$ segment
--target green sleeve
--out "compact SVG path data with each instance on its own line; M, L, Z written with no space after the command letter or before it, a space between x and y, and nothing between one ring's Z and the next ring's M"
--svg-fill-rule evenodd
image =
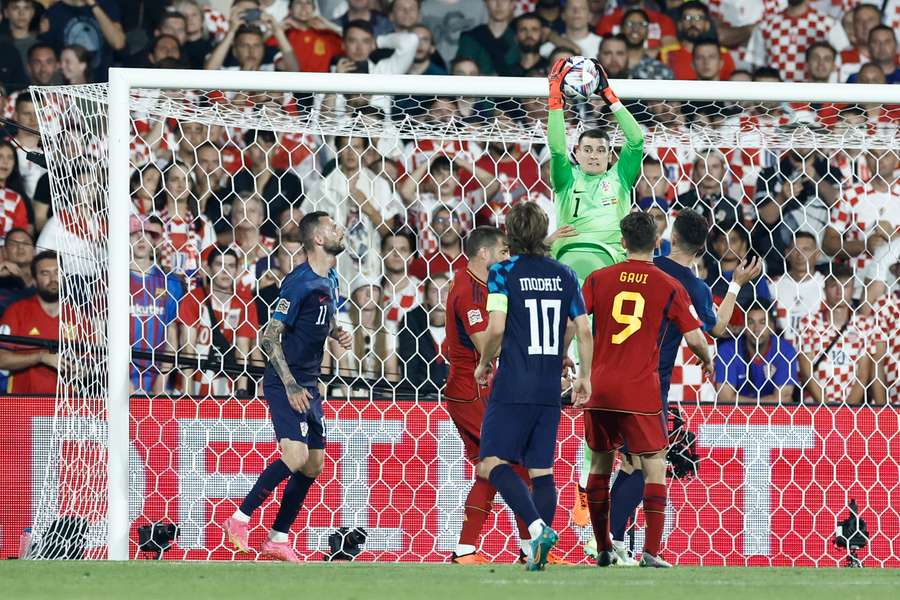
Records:
M640 172L643 159L644 137L642 129L627 108L621 106L613 113L624 134L625 142L620 152L619 158L614 167L617 171L621 182L629 188L633 187L637 177Z
M548 144L550 151L550 173L551 183L554 191L558 192L572 185L574 178L572 165L568 157L564 113L562 109L548 111L548 123L547 130Z

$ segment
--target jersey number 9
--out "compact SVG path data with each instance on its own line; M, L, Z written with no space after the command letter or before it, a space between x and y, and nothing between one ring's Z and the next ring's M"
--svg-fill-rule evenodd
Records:
M627 291L622 291L615 296L612 311L612 316L615 321L627 326L618 333L612 335L611 339L612 343L617 345L625 342L629 337L640 329L642 325L641 319L643 315L645 304L645 299L639 292ZM634 306L633 313L629 314L623 312L623 306L626 301L634 302Z

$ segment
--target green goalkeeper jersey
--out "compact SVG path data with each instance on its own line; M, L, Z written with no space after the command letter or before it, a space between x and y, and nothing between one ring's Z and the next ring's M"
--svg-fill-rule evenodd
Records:
M554 258L573 267L582 281L595 264L583 254L608 255L609 259L603 258L600 267L624 260L624 251L621 245L620 221L631 209L632 191L643 160L644 135L638 123L626 108L620 105L613 113L624 134L626 142L622 147L619 158L604 174L588 175L569 161L563 110L550 110L548 120L548 143L551 154L550 176L556 204L557 226L572 225L578 231L578 236L556 240L552 248Z

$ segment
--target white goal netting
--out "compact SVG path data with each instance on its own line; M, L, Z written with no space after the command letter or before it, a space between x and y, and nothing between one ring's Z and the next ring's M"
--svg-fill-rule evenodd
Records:
M353 350L337 360L329 347L323 367L329 444L327 463L294 528L298 553L318 559L338 527L363 527L369 532L362 560L444 561L455 545L472 472L439 394L445 379L444 304L452 272L465 266L459 243L478 224L501 225L511 204L534 200L555 217L548 175L545 98L434 97L421 90L402 96L132 89L130 157L110 156L107 136L108 88L92 85L34 90L51 182L54 235L40 239L61 254L61 364L55 416L42 424L43 461L32 477L40 498L34 513L36 554L51 558L66 543L77 543L92 559L106 556L106 427L108 283L109 227L109 202L130 205L131 274L130 555L138 557L139 526L163 521L180 527L172 558L234 559L220 528L276 450L258 380L264 364L257 342L285 274L303 258L295 227L304 213L324 209L346 230L347 250L338 260L342 303L339 320L354 336ZM688 207L705 214L712 228L707 250L693 266L720 301L736 264L750 256L760 256L766 272L741 290L727 336L709 342L718 354L716 381L705 381L686 351L675 366L670 397L694 437L695 475L678 458L671 489L665 532L665 555L680 564L834 566L847 556L833 544L835 528L855 499L870 536L860 556L869 565L900 566L900 389L898 383L900 208L897 129L900 108L880 104L680 101L674 85L663 100L629 98L626 103L645 130L645 157L633 204L655 215L668 253L673 217ZM578 562L591 530L571 523L581 459L581 422L577 411L564 409L556 471L562 509L556 514L564 557ZM516 558L515 526L506 510L494 514L485 527L483 550L500 561ZM567 110L572 144L579 129L610 126L615 147L622 137L599 100ZM130 198L108 193L108 170L129 169ZM276 509L265 504L250 541L261 541ZM633 533L640 548L643 521L639 511Z

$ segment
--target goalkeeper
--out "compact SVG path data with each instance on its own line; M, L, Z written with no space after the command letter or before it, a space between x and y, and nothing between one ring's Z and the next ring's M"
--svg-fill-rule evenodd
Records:
M564 58L554 64L549 77L549 109L547 133L551 156L550 171L551 184L554 192L558 228L569 226L575 230L573 235L557 239L551 249L552 256L575 271L581 284L594 271L625 260L619 223L631 209L632 191L643 160L644 135L636 120L615 95L601 65L594 60L600 74L600 81L597 92L608 106L625 135L625 141L617 161L610 167L610 137L603 129L590 129L581 133L573 153L576 165L571 164L567 150L564 97L561 87L568 70ZM576 525L587 526L590 522L585 490L590 462L589 450L585 444L578 497L573 516Z

